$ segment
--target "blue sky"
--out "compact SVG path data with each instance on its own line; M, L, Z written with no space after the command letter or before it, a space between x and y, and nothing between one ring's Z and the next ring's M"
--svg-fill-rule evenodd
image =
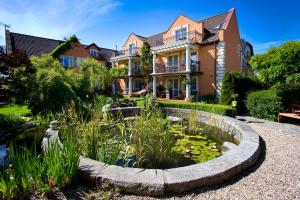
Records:
M246 39L253 44L256 53L260 53L265 52L267 48L278 45L287 40L300 40L300 1L296 0L253 0L249 1L241 0L156 0L149 1L143 0L49 0L45 1L39 0L0 0L0 21L11 25L11 30L15 32L57 39L62 39L76 33L82 43L87 44L94 42L102 47L113 48L117 45L119 50L130 33L134 32L141 35L146 36L161 32L166 30L179 14L183 14L195 20L197 20L228 11L231 8L235 8L237 12L238 21L241 37ZM0 26L0 44L4 44L4 28Z

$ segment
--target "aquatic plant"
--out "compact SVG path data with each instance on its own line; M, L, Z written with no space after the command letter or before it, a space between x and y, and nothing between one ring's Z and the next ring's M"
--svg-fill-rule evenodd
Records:
M30 148L17 146L16 144L11 144L9 151L10 163L9 167L1 171L0 182L0 193L4 199L11 199L17 196L26 197L33 193L43 195L51 192L51 188L55 187L60 188L64 187L66 184L70 183L71 179L76 175L79 163L79 154L77 142L74 137L65 137L62 146L57 143L50 143L47 150L39 154L37 150L36 143Z

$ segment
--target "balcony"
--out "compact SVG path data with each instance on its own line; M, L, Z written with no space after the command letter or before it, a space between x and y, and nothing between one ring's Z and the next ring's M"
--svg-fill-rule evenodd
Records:
M173 74L178 74L195 73L200 73L200 62L195 62L190 65L190 70L192 71L188 72L186 70L186 66L185 64L181 64L176 66L170 66L163 64L156 64L156 74L168 75Z
M194 30L181 35L175 35L171 37L165 38L161 39L163 40L158 40L153 44L151 44L153 50L159 49L160 47L165 46L180 45L189 43L193 44L194 43L200 43L202 39L201 34L201 33L195 30Z
M115 57L113 57L109 60L113 61L116 61L128 59L128 57L136 56L139 55L140 49L141 48L134 47L136 48L126 49L122 50L117 52Z

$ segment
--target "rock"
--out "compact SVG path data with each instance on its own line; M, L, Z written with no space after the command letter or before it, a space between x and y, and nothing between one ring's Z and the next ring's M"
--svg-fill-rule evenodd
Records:
M225 150L225 152L229 150L235 149L237 146L236 144L229 142L225 141L227 142L224 142L222 146Z
M102 107L102 112L106 113L107 112L109 111L111 105L109 104L107 104Z
M139 118L139 116L133 116L131 117L126 117L125 116L124 121L133 121Z
M167 119L168 120L172 122L172 123L176 123L181 122L184 120L182 118L174 116L168 116Z

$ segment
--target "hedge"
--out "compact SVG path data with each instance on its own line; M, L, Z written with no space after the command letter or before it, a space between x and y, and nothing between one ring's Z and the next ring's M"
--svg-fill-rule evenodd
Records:
M294 83L292 84L284 84L276 85L269 89L255 92L249 93L247 97L246 104L247 108L252 116L272 120L276 120L279 112L289 112L291 104L300 104L300 83Z
M164 107L178 108L189 109L194 109L204 111L221 115L233 117L235 114L235 113L231 106L216 104L209 104L198 102L193 103L189 102L172 102L162 101L158 101L159 106Z
M245 102L247 94L248 93L252 91L263 89L263 87L260 82L250 77L246 74L234 72L226 72L222 81L221 98L220 100L221 104L230 105L234 99L232 97L233 94L238 94L237 100L238 102L237 106L237 110L238 114L243 114L247 113L247 109L245 105Z
M264 119L272 120L276 121L278 113L284 110L285 108L284 104L283 103L283 98L280 91L276 89L270 89L268 90L264 90L253 92L252 92L247 96L246 105L251 115L252 116Z

